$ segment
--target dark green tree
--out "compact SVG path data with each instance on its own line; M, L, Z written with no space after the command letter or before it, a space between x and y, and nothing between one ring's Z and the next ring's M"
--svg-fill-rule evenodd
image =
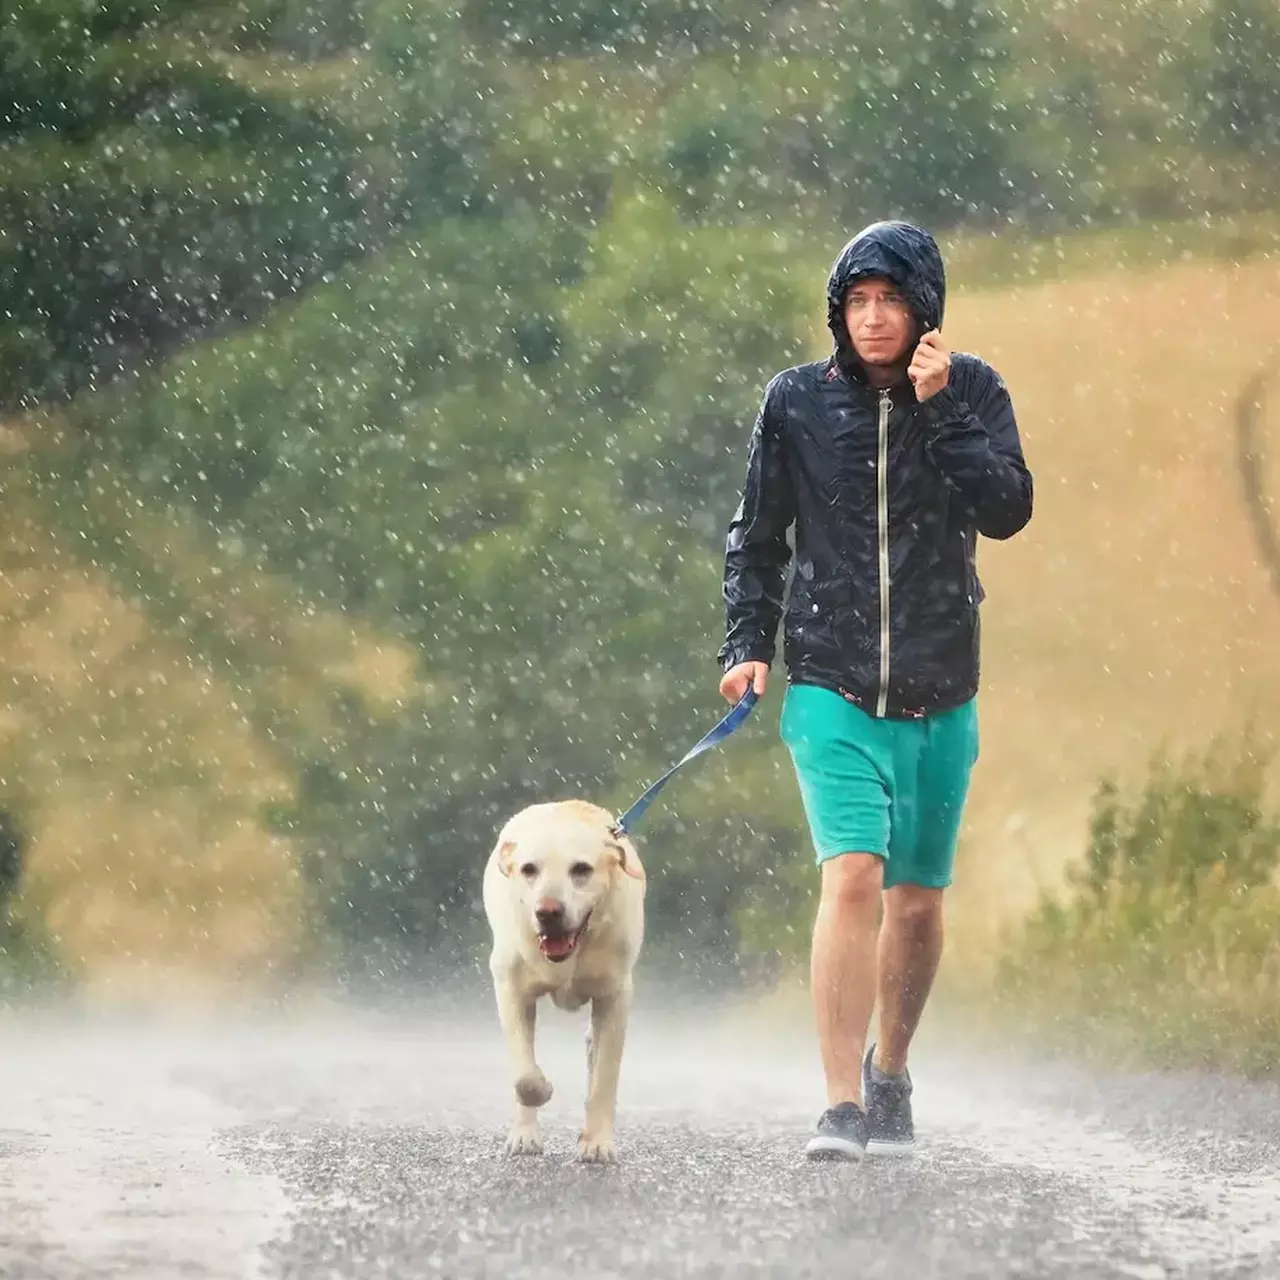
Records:
M1232 152L1266 156L1280 155L1280 11L1267 0L1214 0L1207 16L1208 67L1204 127L1207 142Z

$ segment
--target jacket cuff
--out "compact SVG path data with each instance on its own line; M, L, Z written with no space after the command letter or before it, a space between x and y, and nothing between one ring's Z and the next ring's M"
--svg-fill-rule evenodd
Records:
M945 423L963 421L967 415L968 409L964 402L957 396L950 386L945 386L921 404L928 422L936 427Z
M761 662L771 666L775 655L772 649L767 650L762 646L739 645L733 648L723 648L718 656L722 671L726 672L735 666L745 662Z

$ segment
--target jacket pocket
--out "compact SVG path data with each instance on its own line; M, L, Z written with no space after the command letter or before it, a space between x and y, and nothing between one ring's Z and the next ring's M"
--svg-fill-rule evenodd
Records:
M784 619L784 635L786 643L797 651L810 653L833 648L835 643L833 621L835 605L834 584L827 582L818 583L808 582L800 591L794 590Z

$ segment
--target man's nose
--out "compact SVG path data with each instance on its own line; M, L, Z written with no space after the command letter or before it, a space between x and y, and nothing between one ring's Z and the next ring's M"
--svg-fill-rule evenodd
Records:
M562 924L564 916L564 903L553 899L542 899L535 905L534 912L535 919L540 927L545 928L552 927Z

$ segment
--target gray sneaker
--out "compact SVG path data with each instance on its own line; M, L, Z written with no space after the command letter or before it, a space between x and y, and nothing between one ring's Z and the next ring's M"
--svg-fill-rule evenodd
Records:
M866 1114L855 1103L848 1101L827 1109L819 1119L816 1132L807 1145L806 1152L810 1159L834 1161L860 1161L866 1152L868 1131Z
M878 1154L899 1154L911 1151L915 1144L911 1102L912 1084L909 1072L905 1070L901 1075L873 1078L872 1063L875 1045L867 1050L863 1065L864 1099L867 1111L868 1151Z

